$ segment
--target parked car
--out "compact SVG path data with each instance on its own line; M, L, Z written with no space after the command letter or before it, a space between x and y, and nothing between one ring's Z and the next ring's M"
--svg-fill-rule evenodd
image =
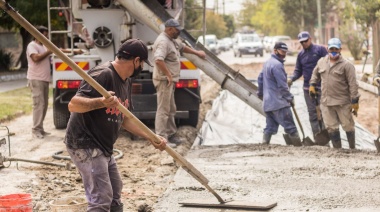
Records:
M285 43L286 44L287 44L289 50L288 50L287 54L289 55L293 55L295 52L294 48L293 50L293 45L292 41L293 42L290 36L284 35L277 35L279 36L274 36L272 37L270 45L271 45L271 50L269 51L272 51L274 47L275 43L280 41Z
M199 36L197 40L197 42L199 42L204 45L207 49L216 55L217 55L221 52L218 46L218 40L216 36L217 35L210 34L209 35L205 35L205 45L203 42L203 36Z
M234 56L238 56L240 57L245 54L254 54L255 56L259 55L263 58L263 45L261 40L258 34L252 33L246 33L248 34L242 33L236 33L234 37L234 42L233 46Z
M272 38L271 36L265 36L263 39L263 44L265 52L270 53L272 50L273 49L271 44Z
M218 40L218 45L217 45L220 51L228 51L230 48L227 42L223 40Z
M229 47L230 50L233 46L233 39L230 37L226 37L222 39L225 43L226 42Z

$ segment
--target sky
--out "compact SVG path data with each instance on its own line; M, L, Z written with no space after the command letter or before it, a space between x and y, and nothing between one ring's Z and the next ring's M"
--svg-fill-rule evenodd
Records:
M225 14L235 14L241 10L242 8L242 3L246 0L206 0L206 7L209 9L214 9L216 5L217 2L219 6L218 9L218 13L222 14L223 12L223 1L224 3ZM201 3L202 3L202 0L197 0ZM215 10L216 12L216 9Z

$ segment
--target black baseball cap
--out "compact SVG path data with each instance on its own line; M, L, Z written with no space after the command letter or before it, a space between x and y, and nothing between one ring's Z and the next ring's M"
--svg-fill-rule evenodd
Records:
M130 39L126 41L125 41L120 47L116 55L122 58L127 58L129 54L129 56L140 57L141 59L142 60L150 66L153 67L152 63L148 60L148 49L144 42L138 39Z
M274 48L275 49L279 49L287 52L288 50L288 49L287 45L283 42L276 42Z

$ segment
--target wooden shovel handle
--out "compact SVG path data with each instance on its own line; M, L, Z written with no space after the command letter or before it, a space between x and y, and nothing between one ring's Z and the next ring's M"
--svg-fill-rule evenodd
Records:
M378 88L378 132L380 138L380 85Z
M29 32L33 36L42 43L50 50L56 55L64 62L68 65L86 81L102 95L106 98L112 97L104 88L85 72L73 61L50 41L30 24L30 23L14 10L10 5L5 3L4 0L0 0L0 7L6 12L17 22ZM208 185L208 179L183 157L171 148L168 146L166 146L165 151L173 157L186 171L203 185ZM147 134L150 139L157 143L160 143L160 139L146 126L138 119L125 107L120 103L119 103L117 107L123 114Z

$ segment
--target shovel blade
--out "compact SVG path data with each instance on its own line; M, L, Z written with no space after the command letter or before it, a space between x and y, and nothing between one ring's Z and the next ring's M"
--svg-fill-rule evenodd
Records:
M308 137L306 137L305 139L304 137L302 144L305 146L312 146L316 144L312 141L313 140Z
M322 131L316 134L315 137L315 142L317 145L324 146L328 144L330 140L330 138L327 130L322 130Z
M380 144L379 139L380 137L378 137L375 141L374 139L374 143L378 153L380 153Z
M289 134L283 134L284 139L286 143L286 145L293 145L291 138L290 139Z

